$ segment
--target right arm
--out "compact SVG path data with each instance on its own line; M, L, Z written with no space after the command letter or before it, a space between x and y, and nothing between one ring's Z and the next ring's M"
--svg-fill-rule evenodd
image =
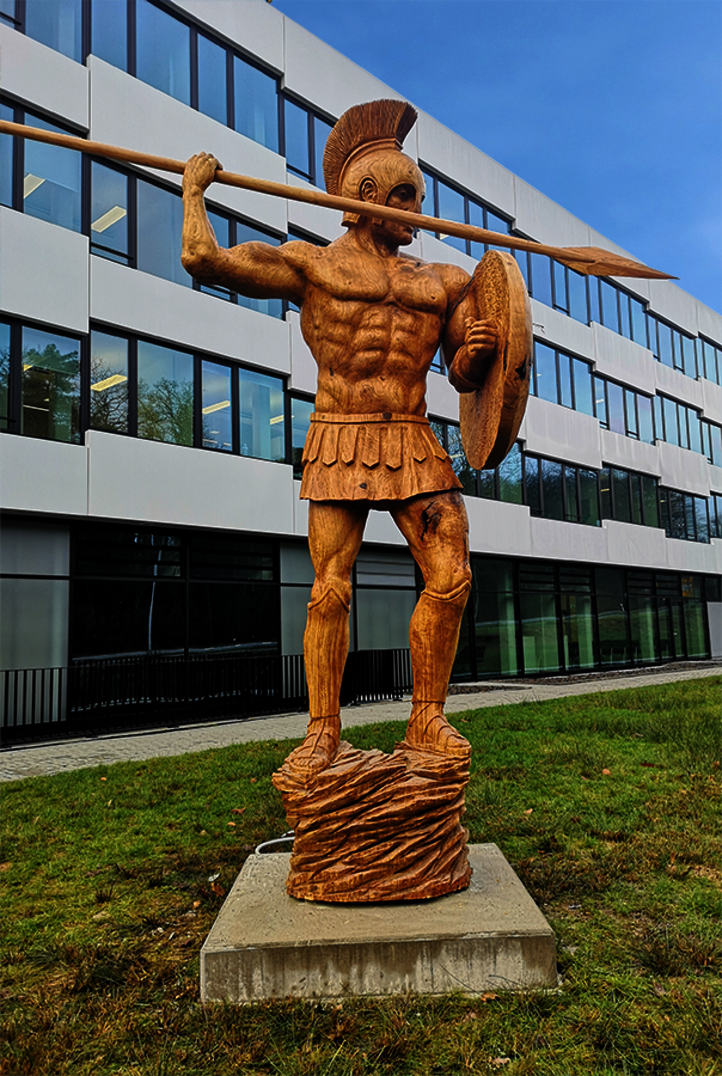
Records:
M245 243L230 249L220 248L205 210L204 192L213 180L219 163L211 154L197 154L187 162L183 178L184 217L181 261L187 272L202 284L223 286L244 295L256 298L284 298L301 305L307 280L296 256L292 262L287 253L290 247L278 247L259 242Z

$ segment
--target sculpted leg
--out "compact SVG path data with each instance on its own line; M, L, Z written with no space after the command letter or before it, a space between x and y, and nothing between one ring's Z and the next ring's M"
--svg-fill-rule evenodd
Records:
M360 547L368 509L350 504L327 502L309 502L309 543L315 574L304 639L304 653L309 696L309 723L306 736L302 744L292 752L288 761L304 780L328 766L337 752L340 736L340 689L349 643L349 610L352 590L350 578L351 570Z
M461 622L471 585L471 574L468 558L468 523L462 497L454 491L416 498L394 514L394 518L405 537L424 577L426 587L418 602L410 622L410 646L414 682L412 711L406 737L408 743L421 749L437 751L458 758L469 757L469 743L448 723L443 713L451 671L455 657Z

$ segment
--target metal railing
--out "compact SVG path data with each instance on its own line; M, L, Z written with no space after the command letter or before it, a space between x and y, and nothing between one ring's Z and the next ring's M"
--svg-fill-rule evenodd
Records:
M4 745L33 740L92 735L123 730L257 716L307 708L308 698L303 655L243 654L160 655L80 661L66 668L0 670L0 729ZM350 652L341 689L341 705L401 698L412 686L410 655L407 649Z

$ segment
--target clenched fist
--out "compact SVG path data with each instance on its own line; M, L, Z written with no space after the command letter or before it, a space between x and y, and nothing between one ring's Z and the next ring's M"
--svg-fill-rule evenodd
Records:
M183 190L188 193L195 191L204 192L214 180L216 171L222 168L222 164L210 153L199 153L190 158L186 164L183 176Z

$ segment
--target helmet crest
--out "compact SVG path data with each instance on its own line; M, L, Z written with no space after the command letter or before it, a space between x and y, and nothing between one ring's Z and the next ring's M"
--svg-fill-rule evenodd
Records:
M323 159L323 170L327 193L359 198L361 181L367 177L373 179L379 191L379 203L384 204L393 187L405 183L413 184L418 193L420 202L424 189L423 177L418 167L401 149L404 140L416 121L418 112L409 104L399 100L381 100L353 106L342 115L328 136ZM344 225L359 221L359 214L346 212L343 219Z

